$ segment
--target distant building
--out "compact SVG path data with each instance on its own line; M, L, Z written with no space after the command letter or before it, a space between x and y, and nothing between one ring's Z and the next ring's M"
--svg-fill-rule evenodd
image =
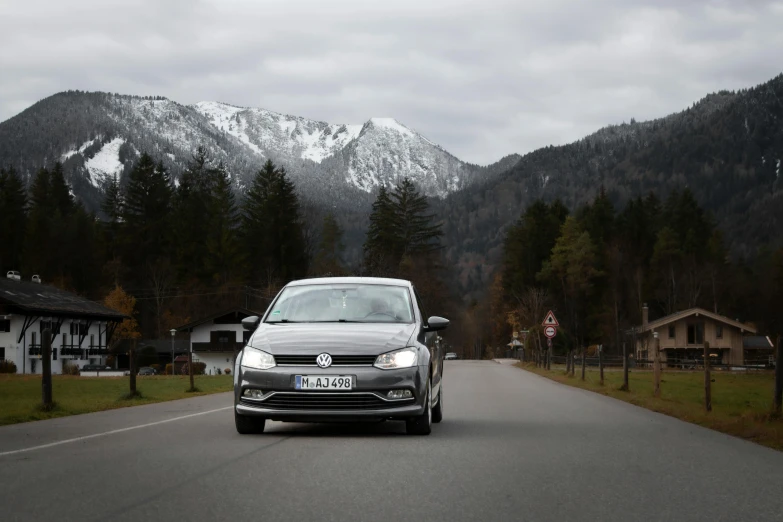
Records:
M704 354L704 343L708 341L711 360L714 364L743 365L747 363L755 362L763 350L760 346L746 347L746 339L756 339L746 335L758 333L756 327L700 308L693 308L672 314L653 321L648 321L648 309L645 303L642 313L642 325L633 329L636 340L636 357L641 360L651 360L653 356L653 343L654 333L658 333L661 360L669 366L675 366L692 361L702 361Z
M178 331L190 333L190 342L193 352L193 361L206 363L206 372L215 374L217 370L223 371L227 368L233 370L236 355L244 346L252 333L243 328L241 321L247 317L255 315L260 316L264 314L243 308L235 308L217 313L178 327Z
M109 344L117 324L126 319L124 315L101 304L91 301L72 293L41 283L37 275L26 281L16 272L9 272L8 276L0 280L0 360L10 360L16 364L18 373L41 373L42 333L48 327L52 333L52 374L62 373L63 363L70 362L80 367L86 364L105 364Z

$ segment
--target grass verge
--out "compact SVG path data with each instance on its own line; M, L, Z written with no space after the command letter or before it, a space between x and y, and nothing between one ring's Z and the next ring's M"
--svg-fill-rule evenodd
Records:
M564 367L552 367L551 371L539 368L531 363L517 363L518 367L561 383L599 393L686 421L742 438L783 451L783 419L772 417L774 376L771 372L745 373L711 372L712 413L704 411L704 374L700 372L685 372L663 371L660 398L653 397L653 376L651 371L635 370L629 372L629 391L620 391L623 377L622 371L605 371L605 384L601 385L598 369L587 369L585 381L581 381L581 368L577 365L574 377L566 376Z
M50 411L44 411L40 408L41 400L41 375L14 375L0 374L0 425L5 425L139 405L167 401L196 396L230 391L232 387L232 375L208 376L196 376L197 387L195 391L189 392L189 376L137 376L137 396L131 397L129 391L129 377L84 377L64 375L53 375L52 380L52 392L56 407Z

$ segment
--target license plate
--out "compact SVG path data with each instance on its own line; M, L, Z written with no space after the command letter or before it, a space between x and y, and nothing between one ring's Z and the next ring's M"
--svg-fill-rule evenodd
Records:
M323 375L295 375L295 390L351 390L353 385L351 376Z

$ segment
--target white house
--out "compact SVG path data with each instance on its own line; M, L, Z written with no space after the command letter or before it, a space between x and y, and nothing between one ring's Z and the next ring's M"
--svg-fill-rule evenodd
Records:
M233 369L236 355L246 343L250 336L251 332L244 330L241 322L245 317L263 314L243 308L226 310L179 327L177 331L190 332L190 343L195 362L202 362L206 364L206 372L214 374L218 371L222 372L226 369Z
M42 334L47 327L52 333L52 374L62 373L63 363L70 362L81 367L86 364L104 364L107 354L107 348L117 324L126 318L123 314L69 292L41 283L39 276L32 276L31 281L24 281L17 272L9 272L6 278L0 280L0 359L15 362L18 373L41 373Z

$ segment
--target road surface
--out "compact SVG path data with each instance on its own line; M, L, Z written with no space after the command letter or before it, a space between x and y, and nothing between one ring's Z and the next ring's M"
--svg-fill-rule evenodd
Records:
M0 520L115 521L297 521L535 521L783 520L783 453L660 415L596 394L561 385L510 366L488 361L447 361L444 374L445 418L428 437L406 437L403 424L343 425L267 424L268 434L241 437L234 430L229 393L0 428Z

